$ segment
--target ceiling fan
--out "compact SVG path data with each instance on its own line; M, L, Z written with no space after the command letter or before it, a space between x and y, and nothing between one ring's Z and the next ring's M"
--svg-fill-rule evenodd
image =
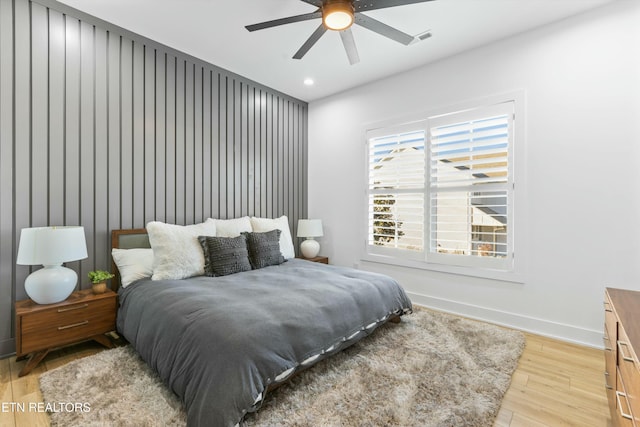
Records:
M362 12L410 4L427 2L432 0L300 0L319 8L314 12L273 20L246 26L247 30L251 32L277 26L319 18L322 18L322 22L294 55L293 59L301 59L328 29L339 32L350 63L352 65L359 62L359 56L352 33L350 28L354 23L407 46L416 38L363 14Z

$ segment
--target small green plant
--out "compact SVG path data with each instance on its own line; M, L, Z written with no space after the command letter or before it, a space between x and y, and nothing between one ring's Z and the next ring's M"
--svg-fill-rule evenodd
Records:
M101 270L95 270L97 271L92 271L88 273L88 277L91 282L95 284L96 283L100 283L110 279L114 277L114 274L111 273L107 271Z

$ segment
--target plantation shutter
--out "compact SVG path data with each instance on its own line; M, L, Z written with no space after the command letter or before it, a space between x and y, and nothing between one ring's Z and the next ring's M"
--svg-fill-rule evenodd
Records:
M429 250L430 254L460 255L471 257L488 257L496 259L508 258L511 248L509 229L510 208L509 203L512 194L511 159L513 103L505 103L435 118L429 121Z
M424 125L415 125L396 129L385 129L383 133L370 132L368 136L368 237L367 244L374 249L387 250L397 250L416 253L423 252L424 245L425 136Z

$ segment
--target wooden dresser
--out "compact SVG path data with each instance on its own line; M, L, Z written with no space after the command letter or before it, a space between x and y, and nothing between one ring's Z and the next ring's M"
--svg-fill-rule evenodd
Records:
M43 305L37 304L31 300L17 301L15 305L16 319L16 355L18 361L30 354L30 358L19 374L21 376L28 374L47 354L51 349L88 340L94 340L108 347L113 347L112 342L103 334L115 330L115 325L117 305L117 294L110 290L101 294L95 294L89 289L74 292L66 300L59 303Z
M613 426L640 427L640 361L637 356L640 352L640 292L620 289L606 288L604 305L605 311L605 328L604 335L605 357L605 382Z

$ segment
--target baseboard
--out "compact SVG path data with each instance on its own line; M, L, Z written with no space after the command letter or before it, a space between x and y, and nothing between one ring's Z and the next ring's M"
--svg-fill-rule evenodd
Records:
M7 357L11 356L15 354L15 340L16 339L12 338L11 339L0 341L0 359L3 359Z
M415 293L407 292L413 303L422 306L500 325L547 337L595 348L602 349L603 345L602 339L603 332L550 321L546 320L469 304L459 302Z

